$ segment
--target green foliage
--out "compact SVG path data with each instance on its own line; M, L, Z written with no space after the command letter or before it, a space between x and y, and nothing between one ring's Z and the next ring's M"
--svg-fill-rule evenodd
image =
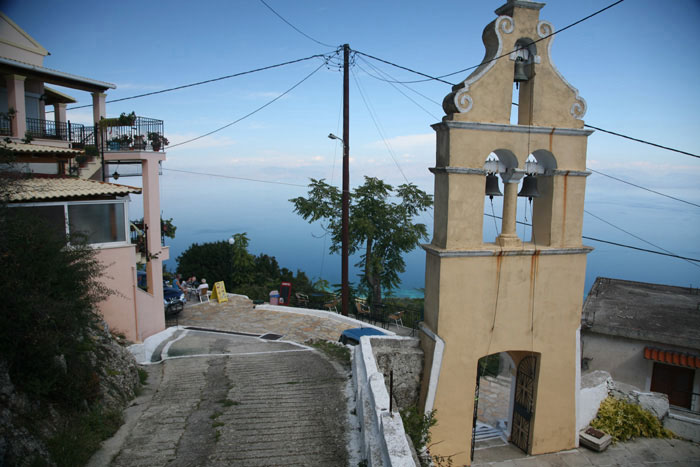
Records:
M139 381L140 385L144 385L148 384L148 372L142 368L137 368L138 375L139 377Z
M591 423L592 427L600 430L612 436L614 442L627 440L638 437L657 438L668 438L673 437L673 433L663 427L660 421L651 413L645 410L638 405L608 396L601 404L596 417Z
M227 291L245 295L254 300L266 300L271 290L279 289L281 282L286 281L293 282L293 292L303 292L308 293L313 290L310 281L304 272L298 270L296 275L288 269L280 267L275 257L264 254L255 256L248 252L249 240L246 233L233 235L234 240L233 244L223 241L200 244L193 244L177 258L178 264L177 271L187 277L195 275L199 278L206 278L209 284L223 280Z
M437 410L433 410L428 414L422 413L415 405L401 410L400 413L406 434L409 436L417 452L421 452L424 448L431 440L430 428L438 424L436 419Z
M433 203L432 197L411 184L403 184L395 189L377 178L365 177L365 183L357 188L350 196L349 223L349 254L362 250L361 260L357 265L363 269L360 286L362 291L367 293L372 303L382 303L382 290L390 290L398 287L400 283L399 275L406 270L403 254L414 249L422 239L427 239L427 227L420 223L414 223L414 219L419 213L428 209ZM331 234L331 253L339 252L342 244L342 232L341 217L342 199L340 190L322 180L311 179L307 198L299 197L290 200L294 205L294 211L310 222L324 221L328 224L323 227ZM389 200L393 197L399 198L396 203Z
M61 428L54 437L49 440L47 444L52 459L60 467L72 467L86 464L92 455L99 447L102 441L112 436L124 422L120 411L105 410L100 406L96 406L87 412L73 416Z
M100 128L104 129L108 127L127 126L133 126L136 121L136 116L134 110L129 114L122 112L119 117L113 118L102 118L99 123Z
M306 345L313 347L321 351L329 357L341 363L346 366L350 366L351 360L350 350L344 345L338 343L322 340L310 340L305 342Z
M68 406L94 400L98 394L99 380L87 354L95 347L88 330L99 320L96 305L112 293L100 280L104 268L91 247L76 237L69 239L58 234L44 222L20 210L3 207L0 211L0 269L7 272L4 279L5 290L12 291L3 297L3 311L0 315L0 354L7 363L11 379L18 388L34 396L43 396Z
M500 358L499 354L492 354L479 359L478 363L480 376L497 376L499 371L500 365Z

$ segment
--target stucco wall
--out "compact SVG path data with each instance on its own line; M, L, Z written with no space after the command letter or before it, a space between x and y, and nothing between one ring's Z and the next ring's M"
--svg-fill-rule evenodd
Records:
M116 292L99 305L100 312L112 331L122 332L130 340L134 342L140 341L137 333L135 299L136 277L136 268L135 247L131 245L126 246L99 249L97 253L99 261L107 267L102 280L106 286Z
M602 370L608 372L615 381L625 383L636 387L643 391L650 391L653 362L644 358L644 347L650 343L621 337L615 337L593 333L582 330L581 334L582 348L582 360L587 363L587 370Z

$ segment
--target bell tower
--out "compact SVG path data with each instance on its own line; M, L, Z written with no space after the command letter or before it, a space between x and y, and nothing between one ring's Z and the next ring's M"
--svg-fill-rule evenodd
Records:
M585 278L586 255L593 249L583 245L581 236L586 176L586 144L591 131L583 129L584 101L553 65L550 55L554 26L538 17L544 4L523 0L511 0L496 10L497 18L485 27L482 37L486 51L481 65L443 99L444 119L433 126L437 136L434 198L434 232L432 242L424 247L426 254L425 319L420 336L426 359L420 399L426 411L437 409L438 425L431 429L434 453L453 456L455 465L470 464L479 358L505 352L514 365L509 417L506 426L511 442L532 455L576 447L576 399L579 385L578 336ZM503 207L500 231L495 238L484 238L485 189L498 196L500 180L503 185ZM519 182L524 181L519 195L532 199L532 225L530 238L520 238L515 230ZM518 111L517 124L510 124L514 81L518 83L517 97Z

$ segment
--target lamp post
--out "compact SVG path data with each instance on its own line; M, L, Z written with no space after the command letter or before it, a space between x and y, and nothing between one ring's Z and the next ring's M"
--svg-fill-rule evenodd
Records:
M348 316L349 304L348 270L349 260L348 254L349 242L349 150L346 140L330 133L327 138L340 141L343 145L343 173L342 206L342 224L341 247L341 311L343 316Z

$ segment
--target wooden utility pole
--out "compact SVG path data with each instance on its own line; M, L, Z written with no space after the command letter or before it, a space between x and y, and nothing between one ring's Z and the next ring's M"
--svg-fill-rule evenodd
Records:
M349 59L350 49L349 44L344 44L343 48L344 54L343 97L343 170L342 193L342 252L341 250L342 264L341 293L342 311L342 316L348 316L349 310L349 302L348 269L349 258L348 254L349 244Z

